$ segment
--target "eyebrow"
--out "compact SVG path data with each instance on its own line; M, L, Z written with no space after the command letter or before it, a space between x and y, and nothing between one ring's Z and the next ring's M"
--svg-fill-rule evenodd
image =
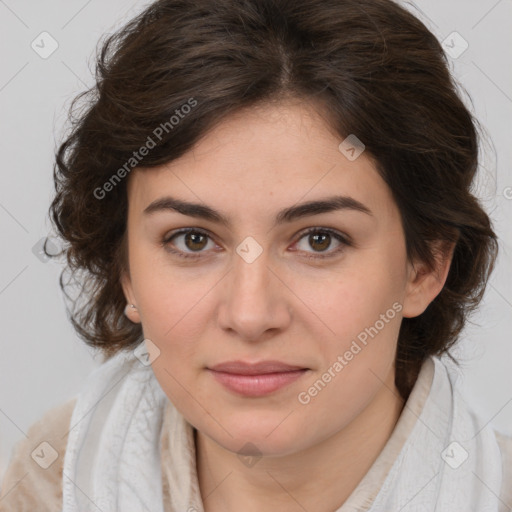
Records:
M277 214L274 221L274 225L291 222L304 217L343 210L348 210L361 212L368 215L373 216L371 210L362 203L352 197L346 196L332 196L328 198L306 202L283 209ZM202 219L223 225L227 227L231 227L231 220L226 216L220 212L206 205L181 200L168 196L156 200L144 209L144 214L149 215L157 212L170 211L174 211L184 215Z

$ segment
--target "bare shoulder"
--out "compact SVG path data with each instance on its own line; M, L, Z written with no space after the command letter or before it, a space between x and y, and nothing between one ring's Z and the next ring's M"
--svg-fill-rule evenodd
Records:
M8 467L2 481L0 493L0 512L6 512L15 511L20 512L27 511L54 512L62 510L62 472L70 422L76 398L74 398L49 410L29 428L26 438L18 442L14 447Z

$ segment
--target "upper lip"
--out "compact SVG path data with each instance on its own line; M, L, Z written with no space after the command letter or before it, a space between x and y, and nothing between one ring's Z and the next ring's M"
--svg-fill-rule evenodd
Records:
M292 365L282 362L269 360L256 363L250 363L242 361L230 361L221 363L211 367L208 369L215 371L243 375L256 375L287 372L299 370L305 370L306 368L300 366Z

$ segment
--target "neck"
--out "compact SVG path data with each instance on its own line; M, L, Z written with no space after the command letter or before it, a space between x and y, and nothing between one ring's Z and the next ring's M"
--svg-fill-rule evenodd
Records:
M238 455L227 450L198 431L196 439L196 460L199 485L204 505L205 512L230 512L234 511L255 512L263 510L278 510L285 512L304 510L314 510L318 512L329 512L338 508L344 503L368 471L388 440L405 405L394 384L393 374L368 406L349 424L336 434L305 450L281 457L262 457L254 466L246 467L239 463Z

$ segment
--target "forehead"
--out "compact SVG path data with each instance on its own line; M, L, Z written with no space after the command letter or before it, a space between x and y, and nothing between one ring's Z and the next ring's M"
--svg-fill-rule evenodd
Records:
M265 212L295 203L333 195L347 195L376 209L390 211L394 206L390 191L377 171L372 158L363 153L353 161L338 147L344 139L334 132L320 112L307 103L284 102L277 104L267 104L242 110L225 118L196 143L192 149L178 159L158 167L147 169L141 168L135 169L129 179L128 187L130 208L141 212L147 205L166 194L186 200L214 205L215 209L238 214L247 210Z

